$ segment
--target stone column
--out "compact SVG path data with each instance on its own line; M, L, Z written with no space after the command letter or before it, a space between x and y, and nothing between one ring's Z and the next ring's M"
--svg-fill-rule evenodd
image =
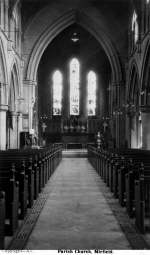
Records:
M5 15L4 8L4 0L1 0L0 3L1 7L0 5L1 9L1 28L4 29L4 13Z
M62 96L62 102L63 116L64 118L68 118L69 114L70 107L69 102L70 97L69 90L70 92L69 88L69 84L68 75L67 69L64 68L63 72L64 71L63 85Z
M145 149L150 149L150 106L142 106L141 109L141 113L142 129L142 148Z
M7 143L6 138L6 113L8 109L8 106L6 105L0 105L0 150L5 150L6 148L6 141Z
M145 4L146 0L144 3L144 0L142 4L141 2L142 7L141 5L141 34L142 38L145 32L145 30L143 29L145 29L144 25L145 27L145 19L144 21L145 17ZM146 31L147 29L147 23L146 25Z
M17 120L17 128L18 132L17 135L17 139L18 143L17 141L17 147L20 148L20 132L22 132L22 113L18 113Z
M129 148L131 148L131 131L130 133L131 127L131 122L130 113L128 112L126 113L125 126L125 132L126 136L125 134L126 144L127 142L126 146Z
M82 67L80 78L80 91L79 89L80 93L80 115L82 119L87 119L88 114L87 113L87 73L84 67Z
M125 115L122 108L122 104L124 103L124 87L122 82L118 83L112 83L112 105L111 107L113 112L115 112L114 116L115 120L115 137L112 138L114 138L116 142L116 146L117 148L124 147L125 143Z
M23 90L24 100L23 105L24 103L23 110L24 108L23 113L24 115L28 116L28 130L30 133L30 131L33 127L32 128L33 118L33 108L35 100L35 88L37 84L35 81L27 80L24 81Z
M7 0L5 3L5 26L4 30L5 28L5 33L8 34L8 10L9 8Z
M18 148L19 141L18 132L19 134L18 125L18 113L14 112L11 112L12 124L12 128L9 128L9 149L14 149Z

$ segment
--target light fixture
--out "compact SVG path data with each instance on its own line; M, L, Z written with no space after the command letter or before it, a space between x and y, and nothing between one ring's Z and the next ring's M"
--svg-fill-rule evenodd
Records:
M79 39L76 32L74 32L72 37L71 38L71 39L75 44L78 40L79 42Z

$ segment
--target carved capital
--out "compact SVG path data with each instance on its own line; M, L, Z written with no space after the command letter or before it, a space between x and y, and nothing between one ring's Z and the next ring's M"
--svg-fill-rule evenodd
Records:
M4 111L4 112L8 110L8 105L1 104L0 107L0 111Z

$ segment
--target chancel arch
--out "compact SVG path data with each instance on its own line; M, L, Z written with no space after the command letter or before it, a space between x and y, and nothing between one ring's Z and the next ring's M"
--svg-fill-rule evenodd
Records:
M45 51L41 59L38 70L38 95L39 117L40 121L39 126L40 133L42 137L46 136L53 140L58 137L57 143L61 137L67 136L68 141L78 135L78 143L80 142L79 137L81 136L87 139L94 136L98 131L102 124L100 120L106 115L108 115L107 106L108 88L111 77L111 67L107 56L104 50L97 40L86 30L81 26L77 24L73 24L61 32L49 45ZM55 92L53 88L54 84L54 74L59 74L59 79L61 74L57 71L61 71L62 78L59 81L62 80L62 96L61 111L56 115L53 110L53 98ZM56 97L58 103L59 99L60 95ZM59 87L60 83L58 81L57 86ZM60 54L56 54L56 52L60 52Z
M119 56L118 56L116 48L112 42L109 35L105 31L104 24L98 24L88 12L82 10L81 12L78 10L69 10L69 11L60 16L58 16L57 21L55 21L49 26L47 28L42 34L40 34L33 47L30 55L29 53L29 58L25 67L24 78L26 81L33 82L37 81L37 73L40 61L43 55L47 48L52 42L55 38L59 36L59 34L72 25L76 24L80 26L91 34L97 41L103 49L108 59L111 69L111 74L110 87L113 83L113 90L117 90L118 86L122 85L123 75L123 69L122 69ZM112 96L116 102L115 98L118 92L112 92ZM119 146L119 138L116 137L117 141L117 146ZM87 111L81 107L85 113ZM117 136L118 132L115 132L115 136ZM115 106L118 107L120 106Z
M40 60L45 50L54 38L66 28L75 23L77 23L88 31L97 39L104 49L109 59L111 65L112 71L112 82L118 82L122 81L122 72L119 58L116 51L115 47L112 43L108 36L105 33L103 28L99 27L93 19L93 18L89 16L90 15L79 11L78 12L70 10L72 11L63 14L63 16L58 17L57 22L54 22L52 26L48 27L48 29L43 33L39 37L39 38L35 44L30 57L28 61L28 65L26 66L25 79L35 81L37 76L37 71Z

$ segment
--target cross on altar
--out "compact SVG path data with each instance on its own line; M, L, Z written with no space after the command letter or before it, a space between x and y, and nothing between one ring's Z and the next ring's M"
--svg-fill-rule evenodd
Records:
M42 130L44 133L47 126L45 123L42 123Z

